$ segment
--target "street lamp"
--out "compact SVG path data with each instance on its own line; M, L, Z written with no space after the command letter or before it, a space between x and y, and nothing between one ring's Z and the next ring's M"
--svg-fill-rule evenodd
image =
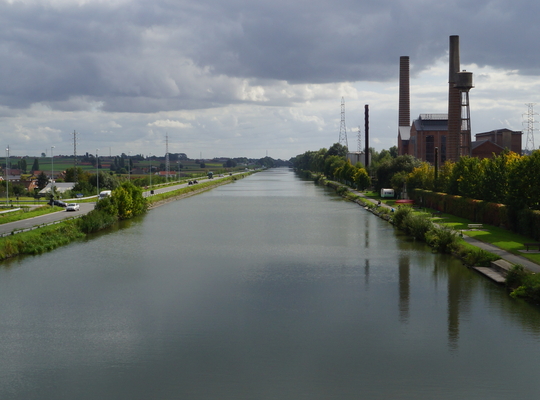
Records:
M55 147L56 146L51 146L51 191L52 193L52 188L54 180L54 161L53 150Z
M98 153L99 149L96 149L96 168L97 174L96 172L97 186L97 191L98 199L96 200L99 200L99 160Z
M150 161L150 183L149 181L150 187L150 193L153 194L152 191L152 163L151 154L149 155Z
M8 189L9 177L9 145L6 149L6 206L9 206L9 193Z

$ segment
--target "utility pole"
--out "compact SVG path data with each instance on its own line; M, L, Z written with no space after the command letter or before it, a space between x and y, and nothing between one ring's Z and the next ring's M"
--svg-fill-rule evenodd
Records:
M77 134L78 134L74 129L73 133L73 137L74 153L74 166L73 164L74 172L74 182L76 183L78 182L77 169Z
M168 184L169 176L170 164L169 159L168 140L168 133L166 133L166 153L165 157L166 167L166 181Z

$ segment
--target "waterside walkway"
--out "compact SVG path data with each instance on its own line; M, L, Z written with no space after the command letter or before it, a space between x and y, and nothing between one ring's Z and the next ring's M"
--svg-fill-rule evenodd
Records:
M500 257L504 260L514 265L520 265L534 273L540 273L540 265L531 261L524 257L513 254L507 251L488 243L486 243L472 237L466 235L466 231L463 231L463 240L464 240L471 245L487 251ZM367 197L363 194L353 189L348 189L352 192L357 195L374 204L378 204L377 200ZM478 271L496 281L498 281L491 276L491 271L485 271L478 269ZM391 207L382 203L379 205L390 209Z

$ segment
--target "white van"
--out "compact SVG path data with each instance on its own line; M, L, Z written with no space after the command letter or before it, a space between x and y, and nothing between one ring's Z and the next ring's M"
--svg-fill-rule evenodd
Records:
M107 197L111 196L112 192L111 190L104 190L106 191L101 191L99 194L98 200L100 200Z

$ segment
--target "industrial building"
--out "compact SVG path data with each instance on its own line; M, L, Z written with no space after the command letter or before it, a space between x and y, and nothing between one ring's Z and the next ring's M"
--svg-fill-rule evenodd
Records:
M500 129L475 135L476 141L471 140L471 124L470 115L469 92L473 87L472 73L465 71L460 71L459 36L450 36L449 57L449 75L448 112L443 114L422 114L410 124L409 56L400 57L398 143L398 155L410 154L424 161L434 164L438 153L438 163L443 163L448 160L455 162L462 156L469 156L483 158L488 158L507 149L522 154L522 132L505 129Z

